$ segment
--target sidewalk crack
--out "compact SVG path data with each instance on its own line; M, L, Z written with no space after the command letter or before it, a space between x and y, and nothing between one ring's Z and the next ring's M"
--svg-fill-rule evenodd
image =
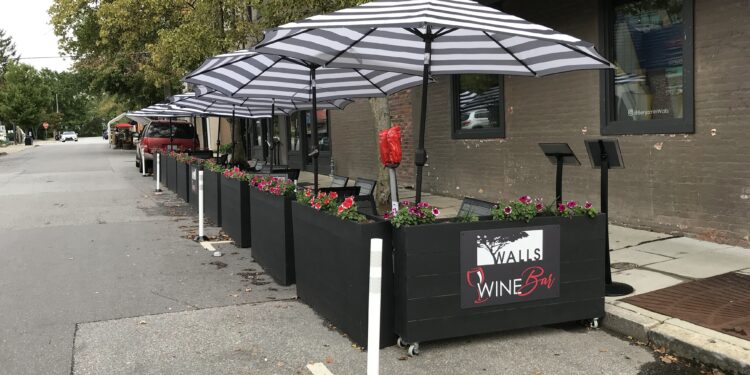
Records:
M684 236L668 236L670 237L659 238L651 240L642 241L634 245L629 245L621 248L613 249L611 250L614 251L621 250L634 247L640 246L642 245L651 243L664 241L674 239L681 238Z
M184 301L161 294L153 290L149 291L154 295L176 302L188 306L194 309L199 309L201 308L197 306Z

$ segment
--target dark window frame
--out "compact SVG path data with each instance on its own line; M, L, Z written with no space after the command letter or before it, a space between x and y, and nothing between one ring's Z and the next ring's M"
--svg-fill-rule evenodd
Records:
M600 74L601 96L600 94L601 122L600 130L602 135L635 135L658 134L691 134L695 132L694 60L694 0L684 0L683 10L684 32L685 41L683 45L683 119L632 120L620 121L615 121L614 70L610 69L602 70ZM614 35L613 31L614 15L614 9L616 5L639 0L600 0L600 39L604 56L611 61L614 57Z
M455 140L462 139L487 139L506 138L505 100L504 89L504 75L497 75L498 79L499 93L499 113L501 114L498 119L499 125L497 128L474 129L461 129L460 92L460 75L453 75L451 78L452 112L451 119L451 138Z

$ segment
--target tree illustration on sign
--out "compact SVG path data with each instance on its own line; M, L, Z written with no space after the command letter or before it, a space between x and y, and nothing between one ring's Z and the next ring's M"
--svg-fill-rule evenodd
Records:
M477 236L477 243L478 247L490 253L494 260L495 264L500 264L502 249L507 245L511 243L530 236L527 232L523 231L521 232L517 232L510 235L502 235L491 238L485 235L483 236Z

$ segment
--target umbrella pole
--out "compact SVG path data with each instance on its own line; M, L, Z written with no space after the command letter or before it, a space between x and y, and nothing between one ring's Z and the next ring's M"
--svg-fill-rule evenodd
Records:
M427 25L427 32L425 36L425 51L423 71L422 93L421 102L420 122L418 143L418 147L415 153L416 179L416 192L415 203L421 202L422 184L422 170L427 160L427 153L424 147L427 109L428 89L428 80L430 68L431 56L431 48L432 40L431 27Z
M170 151L172 151L174 149L173 142L174 129L173 128L172 117L169 117L170 131Z
M311 79L312 97L312 135L313 150L310 154L313 159L314 187L314 193L317 194L319 182L318 175L318 156L319 152L318 147L317 115L317 103L316 72L317 66L312 66L310 75Z
M270 128L270 136L271 140L269 144L269 149L270 169L271 173L273 173L273 169L274 159L273 155L274 151L274 144L273 139L275 112L275 103L276 102L272 103L271 111ZM268 142L268 140L265 141Z
M232 115L231 124L231 134L232 156L232 160L234 163L235 143L235 106L233 105Z
M216 139L216 151L217 159L220 155L219 149L220 147L220 139L221 131L220 133L221 125L221 116L218 116L217 136Z

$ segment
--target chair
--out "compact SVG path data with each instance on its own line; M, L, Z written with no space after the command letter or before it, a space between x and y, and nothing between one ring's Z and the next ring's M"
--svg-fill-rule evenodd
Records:
M341 187L335 187L319 188L319 191L328 193L332 192L336 192L338 195L337 201L342 202L346 197L353 196L355 197L359 195L360 188L356 186L347 187L343 186Z
M377 182L373 180L361 178L358 177L355 181L354 186L360 186L360 191L359 195L365 196L366 195L373 195L374 190Z
M330 186L331 188L340 187L346 187L346 186L348 182L348 177L334 175Z
M458 212L457 217L461 217L469 215L475 215L479 217L486 216L491 216L491 210L497 205L493 203L473 198L464 197L461 205Z
M373 195L369 194L361 194L361 190L359 195L354 198L357 205L357 211L363 214L373 216L378 216L377 210L377 206L375 201Z

